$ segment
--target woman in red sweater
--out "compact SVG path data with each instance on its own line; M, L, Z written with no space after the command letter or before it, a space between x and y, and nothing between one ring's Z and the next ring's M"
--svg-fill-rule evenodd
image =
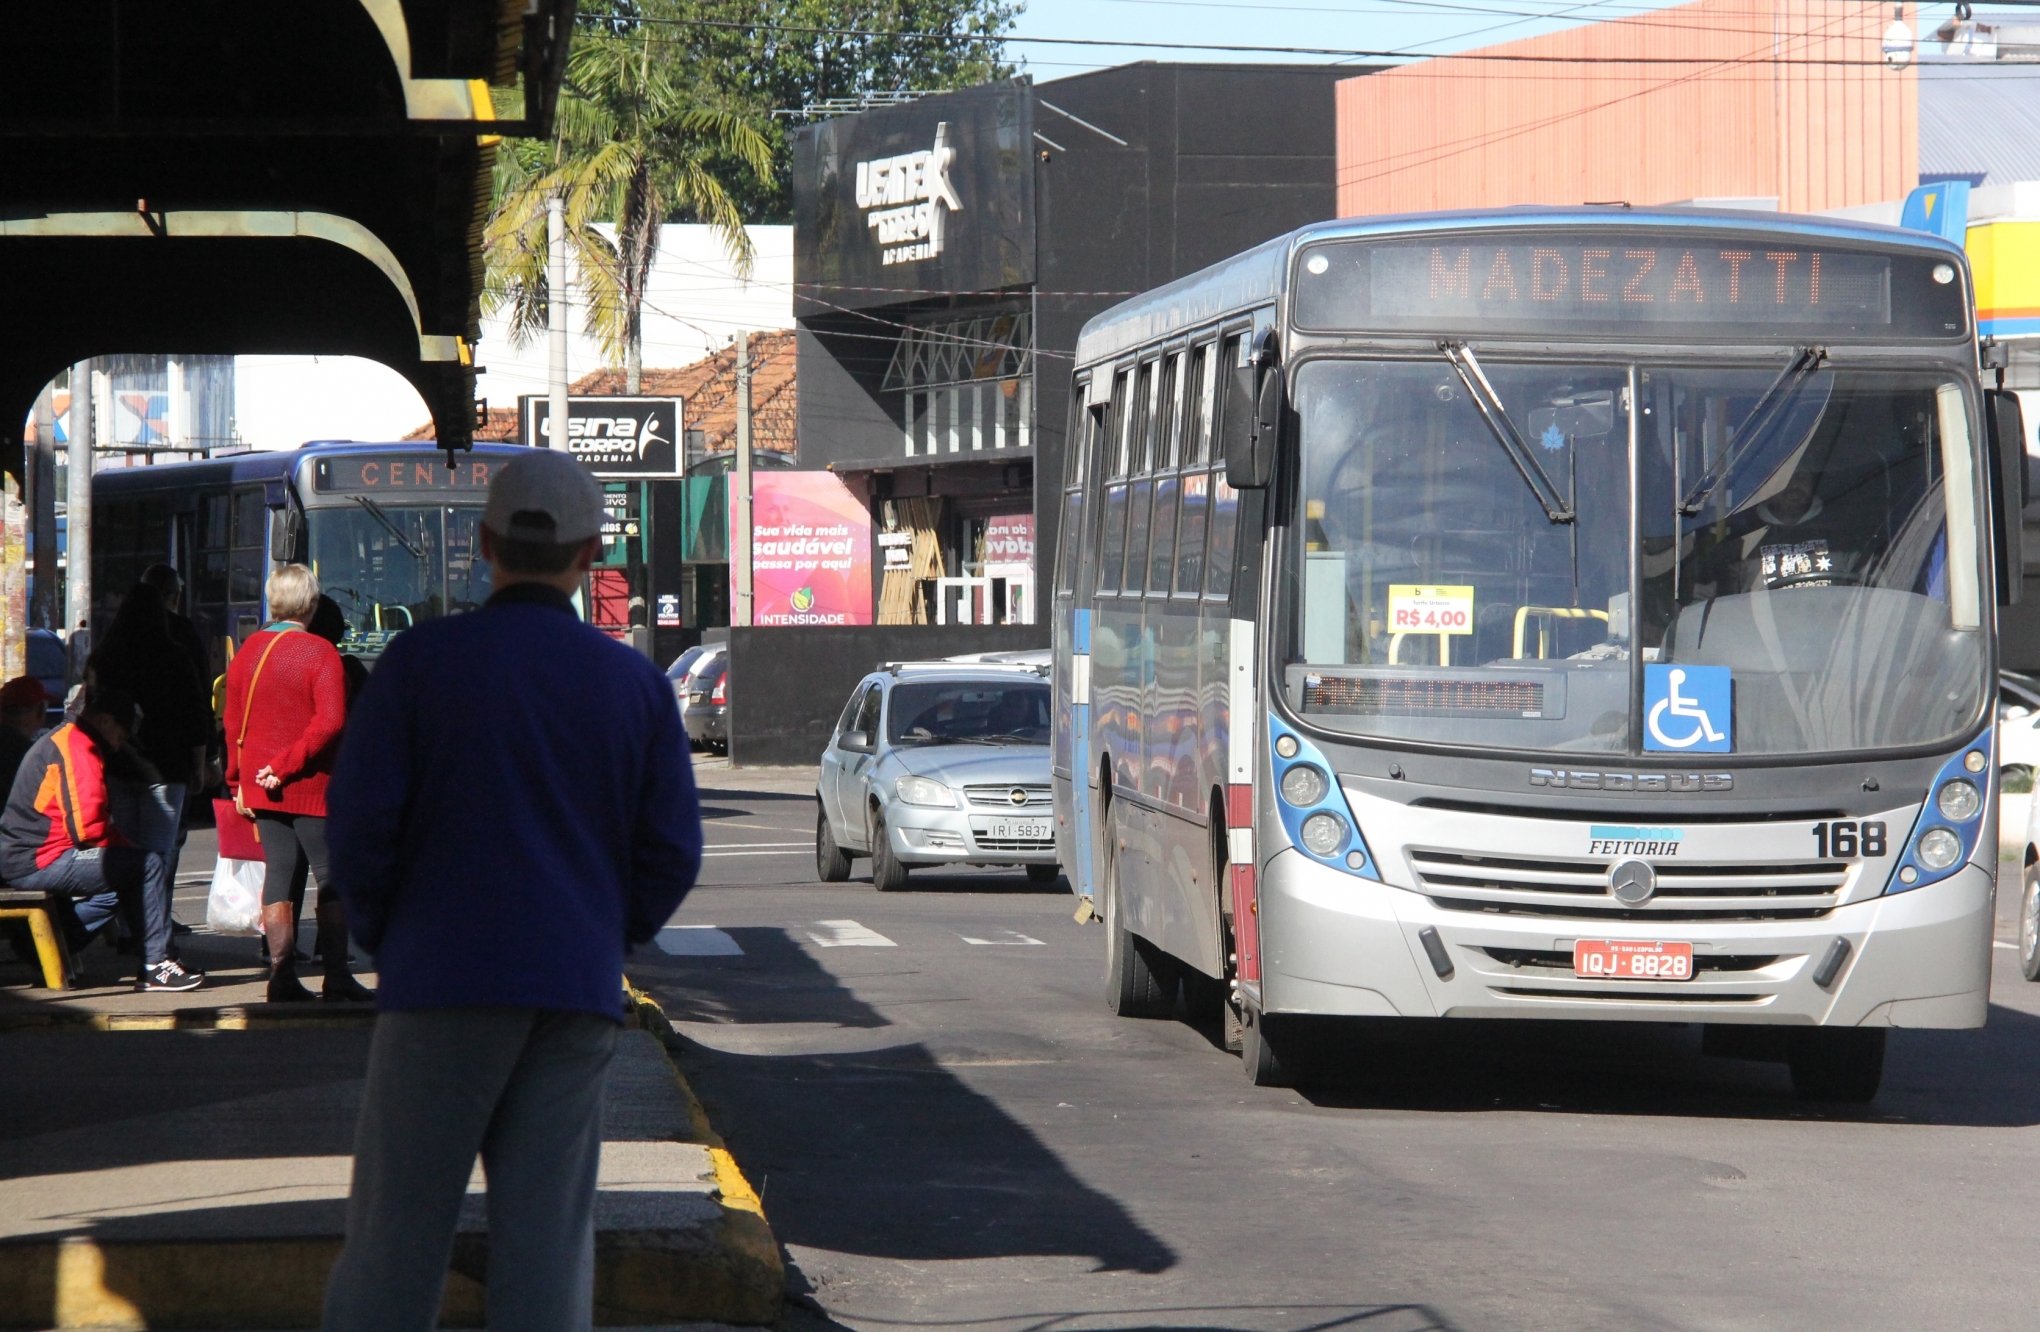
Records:
M308 871L318 880L317 917L325 944L323 997L329 1000L367 1000L373 995L351 975L342 901L329 876L325 829L327 783L345 718L346 694L342 661L332 643L305 629L321 598L316 575L305 565L279 566L268 580L267 595L274 622L243 644L228 668L225 710L227 784L242 808L256 820L266 860L261 922L270 958L269 1002L294 1002L313 997L296 978L296 901L301 901Z

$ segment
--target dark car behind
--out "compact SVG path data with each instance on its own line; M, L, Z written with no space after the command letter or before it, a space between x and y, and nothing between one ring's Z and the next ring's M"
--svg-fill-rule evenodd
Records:
M686 729L691 741L718 753L726 753L728 749L728 679L729 657L725 654L697 671L691 678L689 696L684 715Z

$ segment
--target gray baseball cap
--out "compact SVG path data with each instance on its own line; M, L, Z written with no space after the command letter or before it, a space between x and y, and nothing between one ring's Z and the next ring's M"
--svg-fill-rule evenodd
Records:
M600 534L603 518L602 489L585 465L568 452L534 447L506 464L491 482L482 522L494 534L507 539L568 544L581 542Z

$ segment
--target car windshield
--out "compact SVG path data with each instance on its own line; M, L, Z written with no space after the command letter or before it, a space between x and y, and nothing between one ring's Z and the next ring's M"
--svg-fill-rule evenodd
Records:
M697 646L685 650L669 667L667 673L669 680L678 681L684 680L694 664L705 651L702 647Z
M1046 745L1050 731L1050 693L1047 684L1038 680L952 681L902 683L893 688L888 702L887 737L895 745L967 743Z
M1291 704L1328 727L1377 736L1529 750L1636 753L1698 743L1683 723L1652 739L1647 701L1669 671L1671 717L1695 717L1692 690L1712 680L1734 704L1697 753L1802 754L1929 743L1951 737L1981 714L1988 648L1982 633L1977 474L1962 385L1941 375L1805 365L1781 388L1779 366L1664 368L1625 364L1509 363L1491 354L1484 364L1497 402L1538 466L1520 466L1447 362L1309 362L1297 374L1302 496L1281 586L1290 641L1284 685Z

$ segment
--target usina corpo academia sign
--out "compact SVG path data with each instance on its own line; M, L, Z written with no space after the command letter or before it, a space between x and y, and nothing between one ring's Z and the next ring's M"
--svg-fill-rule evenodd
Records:
M937 258L942 254L947 211L958 211L962 207L948 174L957 154L948 144L949 124L945 121L937 123L932 149L856 163L855 199L880 247L880 263L885 266Z
M596 475L624 479L671 478L681 476L681 401L676 398L578 396L569 398L566 447ZM552 438L549 401L546 395L521 395L519 400L524 439L531 445L558 446Z

